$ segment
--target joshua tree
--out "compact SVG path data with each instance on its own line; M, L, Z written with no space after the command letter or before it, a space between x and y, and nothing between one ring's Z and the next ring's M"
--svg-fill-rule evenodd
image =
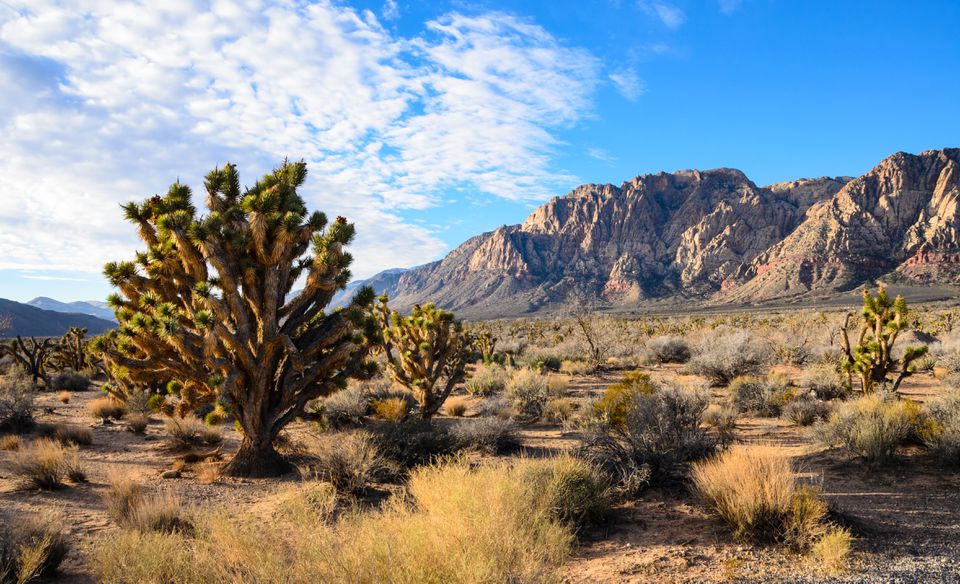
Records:
M455 320L453 313L435 308L433 304L414 307L409 315L405 316L388 308L386 295L380 297L376 312L381 328L382 338L379 347L387 358L387 369L393 380L411 390L419 403L421 419L428 420L437 412L457 384L463 381L465 367L470 354L471 340L463 330L460 322Z
M492 363L495 355L495 349L497 340L489 330L484 329L474 336L474 346L480 353L483 363L488 364Z
M852 388L854 374L858 375L863 393L870 393L880 386L886 386L892 379L892 390L897 391L903 379L912 373L911 363L927 353L927 346L914 347L906 346L900 359L895 359L892 353L898 334L907 328L907 304L901 295L892 300L881 286L873 297L867 289L863 291L864 305L861 313L862 321L856 345L852 345L850 336L853 314L848 312L840 332L840 342L844 355L843 369L847 374L847 385Z
M55 342L51 339L37 339L32 337L25 341L19 334L15 339L8 344L2 346L0 353L5 353L11 355L15 361L21 365L32 378L33 383L37 384L39 379L47 380L46 367Z
M308 174L303 162L285 163L243 192L234 164L208 173L205 182L209 214L200 216L191 201L191 190L177 181L165 195L124 205L125 217L136 225L148 251L138 253L134 262L107 263L104 274L120 292L109 297L120 327L97 340L94 349L102 354L115 384L110 390L119 395L164 383L179 398L179 414L220 399L233 411L243 436L239 450L223 471L234 476L276 476L290 467L272 444L279 431L303 412L305 403L343 387L349 377L370 374L366 335L377 331L368 309L374 298L371 289L361 289L346 310L325 311L333 295L348 283L351 256L343 250L354 235L354 226L339 216L330 226L322 213L309 214L298 190ZM303 289L291 297L292 286L302 278Z
M75 371L79 371L91 364L89 358L87 343L85 336L88 329L75 327L70 327L69 331L60 338L51 360L56 368L70 368Z

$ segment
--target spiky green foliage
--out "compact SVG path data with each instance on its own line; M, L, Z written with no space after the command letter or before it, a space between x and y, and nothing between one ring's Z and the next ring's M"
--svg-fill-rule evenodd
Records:
M387 359L387 370L394 381L410 389L420 405L420 414L423 419L430 419L441 407L456 385L464 380L464 369L469 357L472 341L464 331L460 322L455 320L453 313L435 308L433 303L414 307L408 317L388 308L386 296L381 296L375 309L382 333L380 347Z
M874 297L868 289L863 292L864 304L861 314L862 320L856 344L851 343L853 313L848 313L840 333L840 341L844 356L843 368L847 376L847 385L852 388L854 374L858 377L863 393L870 393L879 388L890 387L891 391L896 391L905 377L912 373L911 363L926 354L927 346L907 346L898 360L892 355L897 336L909 326L907 320L908 310L906 300L899 295L892 299L881 286Z
M31 376L33 383L37 384L40 379L47 380L47 368L55 343L53 339L38 339L31 337L25 341L20 335L5 345L0 345L0 355L5 354L9 355Z
M109 390L119 398L165 385L180 415L219 400L231 409L244 436L240 450L224 471L238 476L270 476L288 468L272 445L278 431L302 413L305 403L345 386L347 378L369 374L366 335L377 330L368 309L374 298L371 289L361 289L347 309L325 312L332 296L348 282L351 256L343 250L354 236L354 226L341 217L329 224L322 212L309 213L297 190L307 177L305 162L285 163L242 192L237 170L231 163L206 175L208 215L198 214L188 186L175 182L166 194L123 206L126 217L136 225L148 251L137 253L135 261L107 263L104 274L120 293L109 298L120 327L95 341L94 348L103 355L113 381ZM289 298L296 281L304 281L303 290Z
M61 337L58 342L51 358L51 365L58 369L70 368L74 371L80 371L92 364L88 349L89 342L85 339L88 328L70 327L68 332Z
M495 350L497 339L489 330L484 329L474 335L473 341L475 349L480 353L483 363L488 365L492 363L494 358Z

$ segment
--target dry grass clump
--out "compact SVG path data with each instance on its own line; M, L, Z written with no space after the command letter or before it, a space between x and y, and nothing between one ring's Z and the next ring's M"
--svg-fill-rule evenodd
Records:
M17 431L27 428L33 423L32 412L36 391L30 377L20 369L14 368L7 374L0 377L0 430L10 430Z
M127 428L132 432L136 434L144 434L149 424L150 420L149 416L141 413L131 413L124 418L127 424Z
M813 543L810 552L819 565L828 573L836 573L841 571L845 568L847 560L852 550L853 536L848 529L835 526L831 526Z
M726 385L735 378L741 376L758 374L766 360L766 352L759 342L750 332L743 330L736 331L708 338L698 347L688 366L691 372L708 378L712 384L720 386Z
M823 522L828 508L815 488L798 486L795 475L787 457L772 447L735 447L709 460L693 465L692 480L696 492L731 528L738 539L758 543L783 543L799 550L807 549L823 531Z
M722 407L713 405L706 410L703 417L703 422L715 431L718 437L719 444L728 445L735 440L737 424L739 414L734 408L727 406Z
M560 373L568 375L578 375L578 376L594 374L596 371L594 366L582 360L572 360L566 359L561 361L559 369Z
M127 406L122 402L111 397L102 397L90 401L87 405L87 410L95 419L102 420L114 419L117 420L121 419L127 412Z
M93 442L93 433L91 428L62 423L52 424L43 423L37 426L37 435L42 437L55 439L65 445L90 446Z
M164 426L167 434L166 439L168 447L173 450L187 450L198 446L219 444L222 440L222 434L217 430L208 426L200 419L192 416L188 416L184 418L172 417L165 420Z
M10 464L13 474L19 476L26 486L47 490L51 490L61 487L64 479L67 478L74 482L81 482L86 478L79 463L79 458L75 448L66 448L57 441L45 438L41 438L21 447L15 451Z
M377 478L388 470L385 460L374 437L367 432L359 431L339 434L335 437L316 442L312 460L301 469L304 474L311 475L317 479L329 482L339 491L354 494L359 493Z
M332 518L337 507L337 490L331 483L317 480L307 480L297 485L286 489L279 494L279 499L274 514L278 518L296 521L306 518L313 521L327 522Z
M0 437L0 451L14 451L18 450L22 446L22 442L19 436L15 435L5 435Z
M541 460L523 458L514 463L514 470L528 486L538 500L536 505L548 510L554 518L571 525L577 530L586 525L596 523L606 515L610 508L612 491L608 482L595 468L583 460L569 456L560 456L545 463Z
M395 422L400 422L408 418L412 410L413 403L410 399L404 396L394 396L370 400L370 405L375 416L380 419Z
M72 394L68 391L60 391L57 396L59 401L64 404L69 404Z
M518 448L520 444L517 426L512 420L495 417L483 417L470 420L464 420L451 427L450 433L460 447L493 455L504 453Z
M447 399L444 405L444 410L447 415L454 417L462 417L466 414L468 403L463 397L454 397Z
M346 513L331 526L325 513L278 514L268 522L226 512L207 512L198 518L195 535L147 533L129 530L103 535L89 549L91 571L104 583L170 583L248 582L273 583L315 581L337 583L373 582L462 583L512 582L541 583L558 581L557 567L569 556L574 540L572 526L561 517L568 511L575 520L578 509L595 508L588 495L577 496L578 506L568 507L569 492L588 493L581 470L552 470L525 468L569 464L552 460L540 460L511 465L500 463L472 468L464 462L451 462L414 471L410 478L408 495L394 498L375 511ZM322 494L323 505L330 505L329 495ZM532 476L545 477L530 485Z
M496 364L482 364L477 366L464 385L466 392L471 395L483 397L489 396L504 390L507 380L509 377L509 373L503 366Z
M18 516L12 529L0 522L0 582L14 582L18 584L31 582L41 578L46 579L53 578L70 548L70 543L61 527L62 519L51 514Z
M190 531L193 525L188 512L183 506L178 497L168 490L162 490L158 493L146 494L143 487L129 476L123 475L113 475L109 478L110 486L104 498L108 514L117 524L124 528L137 530L141 532L158 532L165 533Z
M692 353L690 346L683 338L671 336L658 336L650 339L646 344L644 348L644 357L649 361L657 363L685 363L690 360Z
M334 429L359 425L367 414L370 407L370 400L366 388L361 385L353 385L327 397L317 404L317 408L322 412L322 416L326 425Z
M557 423L563 423L571 419L574 414L574 402L568 398L555 398L548 401L544 408L543 416L546 420Z
M827 446L843 448L863 458L869 465L880 465L890 462L894 457L897 447L912 433L915 407L893 395L879 392L839 405L827 419L816 426L816 434L818 441Z

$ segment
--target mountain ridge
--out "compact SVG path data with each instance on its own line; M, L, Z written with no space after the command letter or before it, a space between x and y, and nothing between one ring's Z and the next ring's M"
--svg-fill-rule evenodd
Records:
M88 333L92 335L99 334L116 327L116 323L85 314L77 313L69 313L46 310L27 304L0 298L0 319L10 318L9 328L0 331L0 338L6 338L18 336L30 336L45 337L60 336L67 332L70 327L88 328Z
M640 175L620 184L584 184L539 206L521 224L506 226L469 238L441 260L371 278L378 293L387 292L398 309L429 301L469 317L517 316L567 308L630 309L651 302L755 303L845 291L881 277L908 282L960 284L960 149L940 149L913 154L897 152L860 177L803 178L759 187L738 169L687 170Z

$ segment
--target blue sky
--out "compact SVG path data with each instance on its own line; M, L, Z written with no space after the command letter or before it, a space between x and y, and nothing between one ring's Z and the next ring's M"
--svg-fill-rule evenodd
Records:
M248 184L285 156L306 158L312 172L304 193L311 207L354 219L360 232L354 248L357 275L434 260L473 234L520 221L538 204L583 182L622 182L638 174L687 168L737 167L760 185L810 176L863 174L889 153L960 145L960 2L839 2L752 0L561 2L396 2L315 3L262 0L180 0L140 5L106 1L6 0L0 5L0 125L0 296L24 301L41 294L62 300L101 299L109 292L98 271L105 261L131 257L138 246L131 226L120 221L119 202L162 191L177 177L198 186L205 171L227 160L237 162Z

